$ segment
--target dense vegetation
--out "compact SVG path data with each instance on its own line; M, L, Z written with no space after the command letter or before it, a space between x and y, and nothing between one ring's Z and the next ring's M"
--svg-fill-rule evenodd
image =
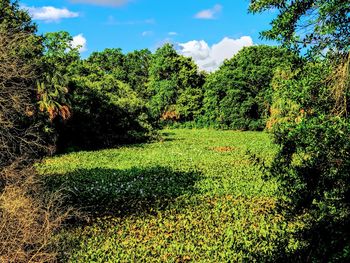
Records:
M306 53L308 61L297 68L283 70L276 74L274 82L276 92L275 96L275 116L273 130L275 141L280 145L280 149L270 169L270 174L279 180L281 185L280 204L289 212L288 221L301 219L307 225L297 236L306 242L305 247L289 257L304 261L317 261L321 259L327 262L348 261L350 256L350 234L348 226L350 219L349 149L350 124L348 114L349 109L350 71L349 19L350 9L350 2L341 0L282 1L276 0L254 0L251 5L251 11L259 12L272 8L276 9L278 14L270 30L262 33L264 37L281 41L283 45L300 52Z
M62 260L101 261L116 257L127 260L157 259L182 262L191 260L272 261L284 260L317 262L321 260L329 262L350 261L350 178L349 143L350 37L350 2L342 0L251 0L250 12L261 12L273 9L277 13L270 29L262 33L263 38L280 41L281 47L257 46L244 48L213 73L200 72L193 60L178 54L173 45L167 44L155 51L141 50L125 54L117 48L94 52L86 59L80 58L79 49L71 46L72 37L66 32L56 32L39 35L29 15L21 9L17 1L3 0L0 4L0 262L54 261L58 248ZM264 133L182 130L167 135L159 131L166 126L246 130L267 130L273 135L275 146L271 144ZM75 153L47 160L33 169L33 164L45 156L64 152L119 147L125 145L120 149ZM56 235L62 222L70 224L71 229ZM140 239L145 243L131 254ZM99 250L94 249L96 242L106 244ZM73 215L67 211L79 211L83 216ZM76 221L84 223L82 227L74 228ZM124 144L140 143L129 147Z
M269 162L273 159L276 148L266 133L205 130L166 130L162 132L163 141L92 152L79 152L46 159L37 168L47 181L47 187L57 188L61 185L65 186L67 202L85 211L93 218L91 224L62 232L59 237L65 241L62 249L70 262L114 262L119 260L124 262L137 261L156 262L193 261L198 262L208 261L212 262L269 261L277 260L283 254L279 252L280 247L293 251L297 245L291 237L294 226L285 224L282 213L275 211L276 201L275 194L277 186L274 180L264 182L262 171L254 165L247 151Z
M205 92L204 97L204 115L202 119L207 125L209 124L215 127L248 130L263 130L266 126L266 122L270 115L270 109L272 102L273 90L271 86L271 81L277 68L282 68L287 66L292 67L300 62L296 56L286 50L277 47L261 46L253 46L242 50L231 59L226 61L219 69L208 77L204 87Z

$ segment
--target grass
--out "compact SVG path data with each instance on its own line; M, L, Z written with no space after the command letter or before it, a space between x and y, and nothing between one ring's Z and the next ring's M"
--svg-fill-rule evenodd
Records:
M62 247L62 260L73 262L213 262L272 261L278 259L281 249L292 249L297 245L291 237L292 227L284 222L283 216L276 211L275 191L278 186L274 180L264 181L262 172L250 160L249 152L268 162L274 157L275 147L266 133L205 130L163 130L163 141L92 152L79 152L47 159L37 166L38 171L44 176L50 191L63 186L66 191L66 202L86 212L91 219L90 223L70 228L60 234L65 243Z

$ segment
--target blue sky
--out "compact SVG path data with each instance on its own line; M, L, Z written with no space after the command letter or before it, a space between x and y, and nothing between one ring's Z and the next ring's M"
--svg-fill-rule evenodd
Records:
M274 16L273 12L268 12L261 15L252 15L247 12L249 0L179 0L175 1L167 0L21 0L21 5L28 9L39 26L40 33L64 30L76 37L75 42L84 46L81 51L83 57L88 56L91 52L108 48L121 48L125 53L138 49L148 48L153 51L158 47L167 42L174 43L184 55L192 56L201 67L209 71L215 70L223 58L232 57L241 47L254 44L268 43L259 39L259 32L268 28L271 20Z

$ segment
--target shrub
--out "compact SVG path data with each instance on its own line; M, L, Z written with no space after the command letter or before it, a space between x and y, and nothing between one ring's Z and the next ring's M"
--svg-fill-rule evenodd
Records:
M9 183L1 190L0 197L0 262L56 262L56 252L58 247L53 238L55 232L62 226L62 222L66 220L71 213L70 209L60 205L61 201L61 196L57 193L47 194L43 193L41 185L36 179L36 172L31 168L16 170L7 168L6 170L2 170L2 176L6 176L13 183Z
M133 143L143 141L151 137L153 128L148 118L147 109L142 100L138 98L136 93L126 84L116 79L111 75L103 75L99 81L91 80L87 77L75 77L70 84L70 98L73 115L68 121L61 121L57 123L59 134L57 145L59 149L62 150L72 147L78 149L94 149L112 147L118 144Z
M280 150L271 167L271 174L281 182L281 199L290 213L290 219L294 220L297 215L305 224L305 228L301 229L299 235L308 245L294 256L303 260L308 257L313 260L321 259L329 262L349 260L349 238L350 234L348 226L350 219L350 179L349 175L350 165L349 158L350 146L349 142L350 132L350 120L346 117L349 109L347 102L349 94L349 59L338 61L337 67L325 61L316 63L308 63L299 70L279 80L279 93L281 97L274 104L280 113L273 127L275 141L280 145ZM339 72L344 75L339 77ZM294 105L291 109L290 105Z

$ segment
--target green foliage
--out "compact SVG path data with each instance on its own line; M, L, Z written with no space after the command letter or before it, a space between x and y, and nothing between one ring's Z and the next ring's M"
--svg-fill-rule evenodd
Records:
M349 52L350 42L350 25L349 21L350 7L350 2L345 0L298 0L294 1L284 0L251 0L250 11L255 13L272 9L277 11L279 15L271 22L272 28L262 33L263 38L281 41L284 45L299 51L305 47L314 54L318 54L323 53L326 49L330 51L344 53Z
M72 74L69 86L69 100L71 105L72 117L64 122L59 122L57 126L59 130L58 147L62 150L71 147L79 149L92 149L110 147L120 144L129 143L147 139L151 134L152 126L148 119L147 109L144 102L132 88L127 84L121 81L118 77L122 67L118 66L118 62L107 56L119 55L120 50L106 50L101 54L95 53L85 61L75 63L72 70ZM99 58L109 59L110 63L106 63L105 67L101 67Z
M20 8L17 0L2 0L0 3L0 24L7 32L14 33L22 32L32 34L36 32L37 27L32 21L30 15L24 10Z
M252 46L254 47L245 48L232 58L224 63L219 70L209 76L204 86L204 119L211 125L224 128L250 130L261 130L265 128L267 118L269 117L269 112L272 101L272 90L271 83L275 70L279 67L283 67L297 62L297 58L292 54L281 48L265 46Z
M134 51L125 55L124 67L127 73L127 82L130 86L141 98L146 99L150 99L147 91L147 83L149 76L149 70L151 58L152 55L150 51L146 49L138 51Z
M297 236L308 244L304 249L297 252L293 257L303 261L307 260L311 261L344 262L349 261L349 231L348 224L350 220L349 193L349 165L348 158L349 148L348 139L350 135L348 115L349 107L348 103L350 86L349 55L349 21L350 5L349 1L336 0L282 1L252 0L251 5L251 11L258 12L274 8L280 13L272 23L272 29L263 33L263 37L281 41L284 45L299 51L306 49L316 63L308 63L296 70L289 69L279 72L274 81L276 90L274 106L275 110L275 118L272 122L275 140L281 146L270 170L273 176L279 180L282 186L281 191L288 196L281 199L286 202L290 211L289 220L294 220L302 218L307 227ZM319 57L326 53L328 57L320 61Z
M72 48L71 45L72 38L67 32L61 31L59 32L49 33L45 34L43 42L44 48L44 55L42 59L42 67L43 69L40 80L37 81L39 104L39 109L43 112L48 113L50 121L53 121L58 115L61 119L65 120L69 118L71 114L71 112L67 94L69 90L68 87L69 78L71 74L71 68L74 63L78 62L80 58L78 48Z
M54 188L63 184L65 190L68 194L68 201L90 213L90 217L94 218L91 224L70 229L60 235L64 243L61 247L65 253L65 262L84 262L88 261L105 262L124 261L169 262L180 261L211 262L244 261L269 262L278 260L283 253L278 249L293 250L300 245L290 237L297 225L286 224L283 214L275 210L275 194L277 185L274 180L266 182L262 179L263 174L250 160L246 153L247 149L269 163L273 157L276 149L266 133L204 130L165 130L163 134L164 140L150 144L142 144L94 152L80 152L47 159L36 168L47 180L49 187Z
M165 120L190 121L200 113L200 109L202 105L202 88L204 77L198 72L198 68L190 58L186 58L178 54L170 44L167 44L157 50L153 56L150 64L148 89L151 97L149 105L153 117ZM169 116L176 116L176 118L169 118Z
M108 48L100 52L93 52L86 61L90 64L96 65L101 72L112 75L117 79L123 81L125 81L127 77L126 74L127 74L124 68L124 62L125 58L121 50L122 49L117 49L113 48L113 49Z
M316 63L308 63L297 71L278 78L279 98L276 103L279 114L274 129L275 142L281 146L280 150L273 163L271 170L272 175L278 179L282 187L281 194L293 218L297 215L302 216L303 220L307 226L299 235L308 242L308 246L294 255L302 260L307 257L317 260L321 258L329 262L347 258L349 232L347 226L350 217L349 172L350 165L348 158L350 147L348 140L350 133L350 124L347 118L343 118L336 105L336 97L329 90L334 84L328 76L334 73L330 64L324 61ZM292 103L294 108L285 108ZM279 101L286 101L290 103L283 104Z

